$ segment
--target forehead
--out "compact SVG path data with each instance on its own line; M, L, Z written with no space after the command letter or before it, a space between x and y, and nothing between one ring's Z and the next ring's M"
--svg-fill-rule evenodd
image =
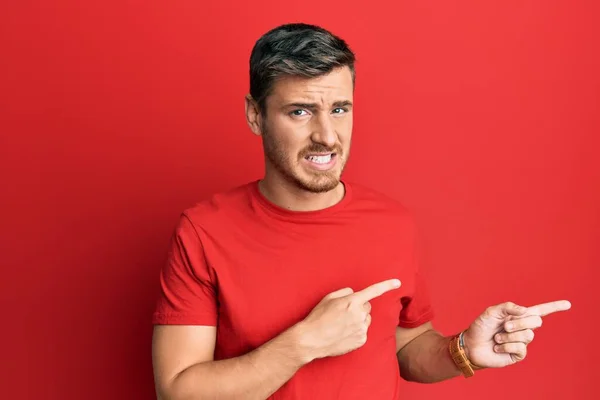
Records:
M270 102L276 103L280 103L292 101L306 101L322 103L329 103L346 100L352 100L353 90L353 86L352 73L348 67L345 67L336 69L325 75L313 78L309 78L293 76L288 76L280 78L274 83L270 97Z

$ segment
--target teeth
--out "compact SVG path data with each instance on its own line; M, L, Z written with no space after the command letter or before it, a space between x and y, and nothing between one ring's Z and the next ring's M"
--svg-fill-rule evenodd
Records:
M322 164L329 163L331 160L332 155L330 153L329 155L321 156L309 156L307 159L312 162L319 163L317 164Z

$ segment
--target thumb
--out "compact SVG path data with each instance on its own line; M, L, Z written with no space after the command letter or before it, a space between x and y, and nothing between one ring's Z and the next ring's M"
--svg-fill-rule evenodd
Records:
M332 299L344 297L354 293L354 291L350 288L344 288L328 294L325 298L326 299Z
M527 311L527 307L521 306L516 304L512 302L505 302L507 303L500 304L499 307L503 315L502 316L510 315L511 316L520 316L524 315Z
M492 318L498 320L504 320L507 316L511 316L518 317L523 316L527 312L527 308L523 307L511 302L508 302L489 307L481 316L484 319L488 318Z

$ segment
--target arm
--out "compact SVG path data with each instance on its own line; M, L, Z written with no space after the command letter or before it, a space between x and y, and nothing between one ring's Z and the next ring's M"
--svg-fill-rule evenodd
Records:
M436 331L430 322L415 328L396 328L397 356L400 368L402 378L408 381L423 383L434 383L459 376L461 372L454 363L450 355L448 348L451 338L445 337Z
M534 339L533 331L541 326L543 317L549 314L570 309L570 302L562 300L526 307L509 302L490 307L475 320L464 333L464 349L468 359L480 368L499 368L512 365L525 359L528 345ZM413 329L397 328L396 334L397 348L397 355L402 377L407 380L424 383L434 383L461 375L459 368L454 364L449 351L449 344L452 338L443 336L434 330L430 322Z
M298 330L293 328L287 331L253 351L242 356L225 360L213 361L213 356L216 338L216 328L207 326L175 326L160 325L155 327L152 348L157 396L159 400L177 400L181 399L214 398L227 399L232 398L263 399L268 397L278 389L296 373L308 360L303 359Z
M261 399L269 397L286 382L304 365L315 359L343 355L366 344L368 328L371 322L370 311L370 300L400 286L399 280L391 280L378 283L358 292L345 288L325 296L306 318L267 343L240 357L215 361L213 356L216 342L216 328L207 326L156 325L152 347L156 389L159 400L181 400L201 398L238 399Z

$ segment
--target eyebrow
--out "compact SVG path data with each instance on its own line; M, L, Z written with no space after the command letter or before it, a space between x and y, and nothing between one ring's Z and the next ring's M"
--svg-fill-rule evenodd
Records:
M283 108L290 108L294 107L299 108L305 108L313 110L313 109L317 109L319 108L319 104L315 103L310 103L295 102L291 103L285 104ZM333 103L333 107L343 107L352 106L352 102L348 100L343 100L345 101L337 101Z

